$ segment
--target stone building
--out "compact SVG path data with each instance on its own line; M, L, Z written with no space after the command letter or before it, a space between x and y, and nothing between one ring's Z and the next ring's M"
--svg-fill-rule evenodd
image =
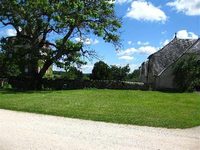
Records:
M153 88L156 89L176 89L176 83L174 83L173 67L175 63L176 62L191 53L195 54L200 56L200 38L198 39L180 39L175 36L175 38L165 46L155 53L149 56L147 61L143 63L142 64L140 68L140 80L144 83L149 85Z

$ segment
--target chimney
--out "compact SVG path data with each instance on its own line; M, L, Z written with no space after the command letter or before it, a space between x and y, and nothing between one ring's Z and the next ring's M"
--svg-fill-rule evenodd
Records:
M175 37L173 38L177 39L177 32L175 32Z

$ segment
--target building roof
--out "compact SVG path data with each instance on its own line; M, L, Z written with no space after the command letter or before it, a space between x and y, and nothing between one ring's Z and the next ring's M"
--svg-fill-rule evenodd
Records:
M193 39L178 39L176 36L174 39L161 49L155 53L149 56L149 59L152 59L154 64L154 69L158 76L170 65L174 63L178 58L182 56L184 52L194 45L199 40ZM200 44L198 44L196 49L199 49Z
M200 37L195 43L195 45L194 43L190 49L187 49L189 50L185 52L187 53L191 53L200 54Z

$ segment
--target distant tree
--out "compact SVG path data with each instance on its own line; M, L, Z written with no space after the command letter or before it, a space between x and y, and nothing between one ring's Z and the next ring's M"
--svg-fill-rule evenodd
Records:
M195 88L200 87L200 59L195 55L189 55L191 56L187 56L181 60L177 62L175 66L174 65L174 70L173 72L175 77L174 80L177 85L178 86L180 90L185 91L193 91Z
M98 61L100 62L96 62L94 65L92 72L92 79L97 80L109 80L110 78L110 69L108 65L104 62L102 61Z
M70 80L77 80L75 79L81 80L83 77L83 73L75 67L69 67L66 71L64 78L66 78Z
M88 80L89 82L91 75L92 74L83 74L83 76L82 80Z
M129 81L138 82L139 80L140 71L141 70L137 69L132 72L133 73L128 74L128 78L127 78Z
M130 70L130 69L129 65L127 65L123 67L119 67L115 65L112 65L110 68L111 75L111 79L114 80L120 80L121 81L126 79Z
M37 69L37 60L43 60L44 63L40 70L34 69L36 71L32 74L33 80L38 82L38 88L41 87L40 81L48 69L52 64L56 64L62 67L69 66L75 63L82 63L81 56L92 57L94 53L86 48L84 46L82 41L90 35L93 34L99 37L102 37L104 41L111 43L118 47L119 39L118 28L121 28L121 23L114 13L114 4L106 0L40 0L0 0L0 23L4 26L11 26L16 30L17 34L13 38L12 42L10 42L10 37L6 38L0 42L4 44L3 50L9 52L16 53L18 57L15 61L15 65L18 66L18 59L24 59L25 55L29 54L29 62ZM49 38L53 33L59 39ZM81 38L80 42L75 42L74 38ZM47 50L45 47L47 46L51 48Z

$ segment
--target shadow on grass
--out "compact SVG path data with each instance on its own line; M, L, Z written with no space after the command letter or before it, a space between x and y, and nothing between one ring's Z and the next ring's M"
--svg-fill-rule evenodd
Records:
M174 90L158 90L159 92L166 93L170 93L168 94L173 93L175 94L176 93L182 94L180 93L196 93L200 92L200 91L195 90L193 91L188 91Z
M54 91L63 91L78 90L99 90L96 88L84 88L82 89L73 89L57 90L31 90L33 91L29 90L25 90L9 89L0 89L0 94L31 94L35 93L39 94L50 93ZM143 91L152 91L170 94L174 94L189 93L195 93L193 92L184 92L176 90L140 90ZM109 90L131 90L129 89L106 89ZM200 91L196 92L198 91L195 92L200 94ZM103 89L98 89L101 90Z
M23 90L8 89L0 89L0 94L31 94L35 93L40 94L41 93L42 94L46 93L50 93L53 91L48 90L50 91L43 91L45 90L41 91L37 91Z
M168 90L164 91L166 90L157 90L160 92L170 94L177 94L186 93L181 91L175 90L176 91ZM186 92L189 93L193 93L191 92Z

